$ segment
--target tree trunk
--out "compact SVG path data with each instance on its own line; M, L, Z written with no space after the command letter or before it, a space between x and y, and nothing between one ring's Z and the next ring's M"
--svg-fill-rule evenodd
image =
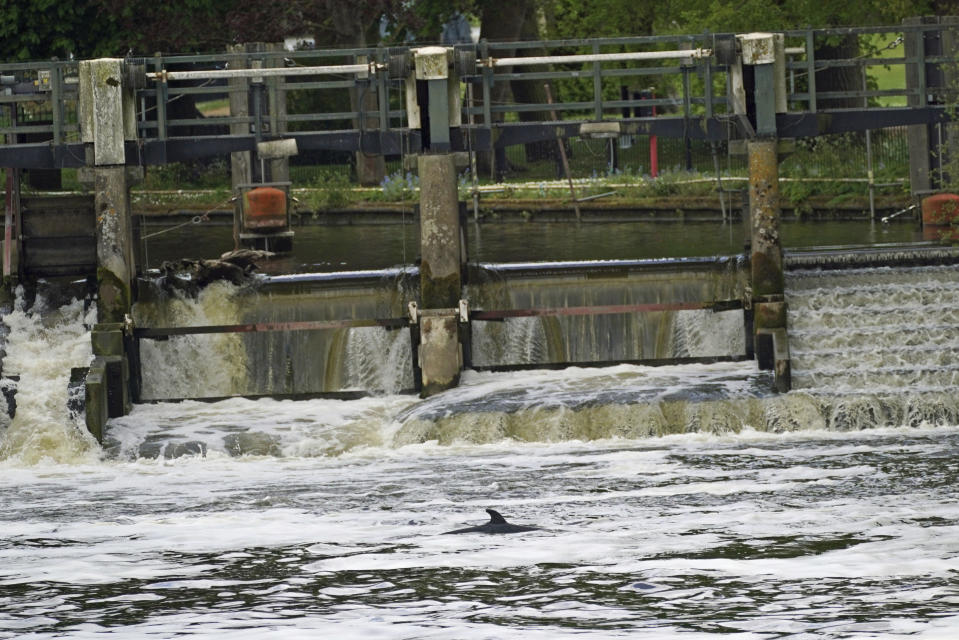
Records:
M547 100L544 88L543 81L513 80L510 85L516 103L539 104L545 104ZM550 140L525 144L525 160L529 162L553 158L556 154L556 145ZM525 41L534 41L540 38L537 16L538 8L531 2L527 7L521 30L520 38ZM519 112L519 118L520 122L532 122L550 120L550 112ZM541 48L536 49L521 49L521 55L528 56L536 56L547 55L547 51ZM513 71L518 72L536 71L533 67L517 66Z
M862 73L859 67L851 66L847 67L832 67L816 72L816 92L847 91L855 91L862 90ZM837 45L820 44L816 47L815 56L816 60L839 59L851 59L859 55L860 50L857 35L848 35L839 37ZM827 109L856 108L862 106L862 98L829 98L816 101L818 108Z
M531 0L489 0L482 6L481 19L481 38L491 41L502 41L515 42L520 38L528 6L532 4ZM487 153L477 153L477 164L479 175L490 174L495 169L495 179L501 180L507 169L505 149L497 149L493 158ZM494 105L506 103L511 97L510 83L500 82L493 85L491 93L491 100ZM512 57L515 53L515 49L496 51L496 57ZM474 90L474 95L482 96L482 88L479 84ZM493 122L503 122L503 115L493 115ZM502 72L509 72L509 68L502 68Z
M375 30L378 23L374 22L372 26L363 21L363 17L353 4L348 2L334 2L331 6L332 20L338 36L338 44L356 48L367 47L368 33ZM363 130L376 130L379 122L377 115L378 101L375 83L371 82L365 90L355 87L349 90L351 111L356 112L362 111L373 114L362 118L354 118L353 127ZM368 154L358 150L354 155L357 182L364 186L377 186L385 179L385 158L380 154Z

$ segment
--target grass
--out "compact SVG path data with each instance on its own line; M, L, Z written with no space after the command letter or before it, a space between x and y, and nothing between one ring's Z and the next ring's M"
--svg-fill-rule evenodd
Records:
M226 116L230 115L229 98L221 98L223 99L209 100L211 101L197 102L196 105L197 109L202 113L204 117L211 117Z
M869 67L867 72L870 79L874 81L878 90L901 90L905 88L905 64L873 65ZM895 34L876 34L872 39L871 44L880 50L875 57L882 58L903 58L905 55L903 42L891 47L896 39ZM906 96L881 96L875 99L881 107L902 107L907 106Z

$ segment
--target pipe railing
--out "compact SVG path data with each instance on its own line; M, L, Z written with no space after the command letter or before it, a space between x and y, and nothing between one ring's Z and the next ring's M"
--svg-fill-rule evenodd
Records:
M594 39L573 39L532 42L484 42L477 46L457 45L452 50L471 62L460 76L484 88L474 91L473 105L464 104L463 116L485 116L475 129L498 127L491 115L549 111L547 104L493 103L492 85L497 82L558 80L586 82L590 93L575 101L556 101L554 110L588 120L624 117L624 113L643 107L678 107L680 116L692 118L730 112L725 93L704 87L704 81L684 82L681 96L651 100L615 99L602 93L611 80L621 84L651 83L664 76L723 80L727 68L712 58L716 42L733 34L702 34ZM272 51L156 57L128 60L151 67L142 77L154 81L138 91L138 129L142 139L170 139L179 127L257 124L254 115L174 119L167 103L190 96L221 95L229 90L222 86L182 86L186 83L244 78L279 79L269 91L334 91L355 86L378 92L380 107L372 111L294 113L272 117L273 123L302 132L327 132L329 121L364 121L363 127L351 123L340 128L355 131L405 130L405 112L396 87L403 81L390 59L409 52L407 47L381 47L344 50ZM76 60L0 64L0 74L6 82L0 83L0 133L13 136L4 147L28 143L19 136L29 134L32 140L60 145L76 140ZM955 61L948 55L915 54L884 58L873 55L843 59L817 59L815 46L826 37L889 34L898 38L955 30L955 26L942 23L881 27L786 30L786 71L807 79L801 86L793 85L787 99L791 105L806 105L806 111L817 112L823 100L902 97L915 106L926 107L928 92L923 81L916 86L887 89L822 92L816 87L816 75L826 69L885 65L906 67L948 65ZM12 108L25 115L36 113L39 120L22 117L16 123L2 116ZM541 50L564 50L563 54L523 56L514 52ZM585 65L583 69L550 70L549 65ZM668 50L607 51L614 48L624 49L676 47ZM310 76L346 76L337 80L310 81ZM370 127L365 121L378 115L379 126ZM186 65L217 67L205 69L181 69ZM326 60L343 64L309 64ZM564 53L577 48L585 52ZM42 86L41 77L50 84Z

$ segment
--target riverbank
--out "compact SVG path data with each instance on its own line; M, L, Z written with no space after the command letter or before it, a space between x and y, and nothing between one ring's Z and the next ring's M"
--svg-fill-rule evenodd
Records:
M736 192L725 194L722 202L717 196L681 195L638 198L614 194L578 203L581 222L665 221L706 222L743 219L744 195ZM301 189L295 189L294 225L408 224L414 220L417 204L413 199L390 202L361 200L339 206L322 208L313 207ZM469 219L482 222L563 222L576 220L576 212L569 198L508 196L480 197L475 207L470 198L462 202ZM227 192L134 191L132 195L134 213L152 219L174 219L204 215L217 218L232 216L232 202ZM869 220L871 216L868 196L810 196L799 203L783 200L782 217L789 220ZM911 205L909 195L875 197L875 218L881 219Z

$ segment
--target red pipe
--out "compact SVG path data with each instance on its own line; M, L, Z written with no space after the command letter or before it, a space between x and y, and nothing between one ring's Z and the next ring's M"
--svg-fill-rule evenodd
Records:
M654 178L658 176L658 140L656 135L650 135L649 142L650 166L650 176ZM656 117L656 106L652 105L652 115ZM655 99L655 93L653 93L651 98Z

